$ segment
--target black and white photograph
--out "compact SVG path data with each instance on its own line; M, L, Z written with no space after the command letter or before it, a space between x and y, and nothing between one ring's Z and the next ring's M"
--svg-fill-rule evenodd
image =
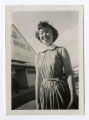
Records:
M53 6L6 6L6 20L5 18L6 24L6 77L6 106L7 114L15 114L13 115L22 114L49 114L47 115L54 114L60 114L58 115L65 114L84 114L84 74L83 47L83 6Z

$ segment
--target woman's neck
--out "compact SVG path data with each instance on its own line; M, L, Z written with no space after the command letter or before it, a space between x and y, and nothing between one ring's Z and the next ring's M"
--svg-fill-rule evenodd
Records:
M48 46L46 46L46 49L51 49L55 47L55 46L56 45L52 44Z

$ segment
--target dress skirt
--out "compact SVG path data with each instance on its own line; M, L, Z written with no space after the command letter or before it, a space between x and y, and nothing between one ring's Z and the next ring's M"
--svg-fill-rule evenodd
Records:
M54 109L67 109L68 105L69 105L70 97L70 92L68 87L67 82L66 82L62 80L57 79L53 78L55 79L44 79L42 82L40 89L40 105L41 109L51 109L49 110Z

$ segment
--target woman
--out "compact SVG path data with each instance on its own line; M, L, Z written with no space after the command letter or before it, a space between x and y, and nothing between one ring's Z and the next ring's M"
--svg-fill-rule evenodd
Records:
M56 29L51 25L47 22L46 21L42 22L42 20L38 25L38 30L36 33L36 39L37 37L39 41L46 46L46 49L43 51L38 53L38 54L36 57L36 93L36 103L37 109L69 109L71 106L73 102L74 97L74 93L72 77L72 70L69 56L67 51L65 48L56 46L53 44L57 38L58 37L58 33ZM65 71L66 75L66 79L63 79L63 68Z

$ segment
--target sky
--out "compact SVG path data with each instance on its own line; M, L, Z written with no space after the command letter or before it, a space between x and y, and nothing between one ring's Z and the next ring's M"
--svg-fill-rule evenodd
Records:
M73 66L79 65L78 64L78 54L79 36L79 25L78 12L76 11L26 11L20 12L21 11L17 12L13 12L12 15L12 24L14 24L24 37L33 48L36 52L38 52L43 49L44 46L37 40L35 36L35 32L37 31L37 24L41 21L47 21L55 27L58 31L59 35L55 43L54 44L58 45L56 46L61 46L66 48L68 50L70 57L72 65Z

